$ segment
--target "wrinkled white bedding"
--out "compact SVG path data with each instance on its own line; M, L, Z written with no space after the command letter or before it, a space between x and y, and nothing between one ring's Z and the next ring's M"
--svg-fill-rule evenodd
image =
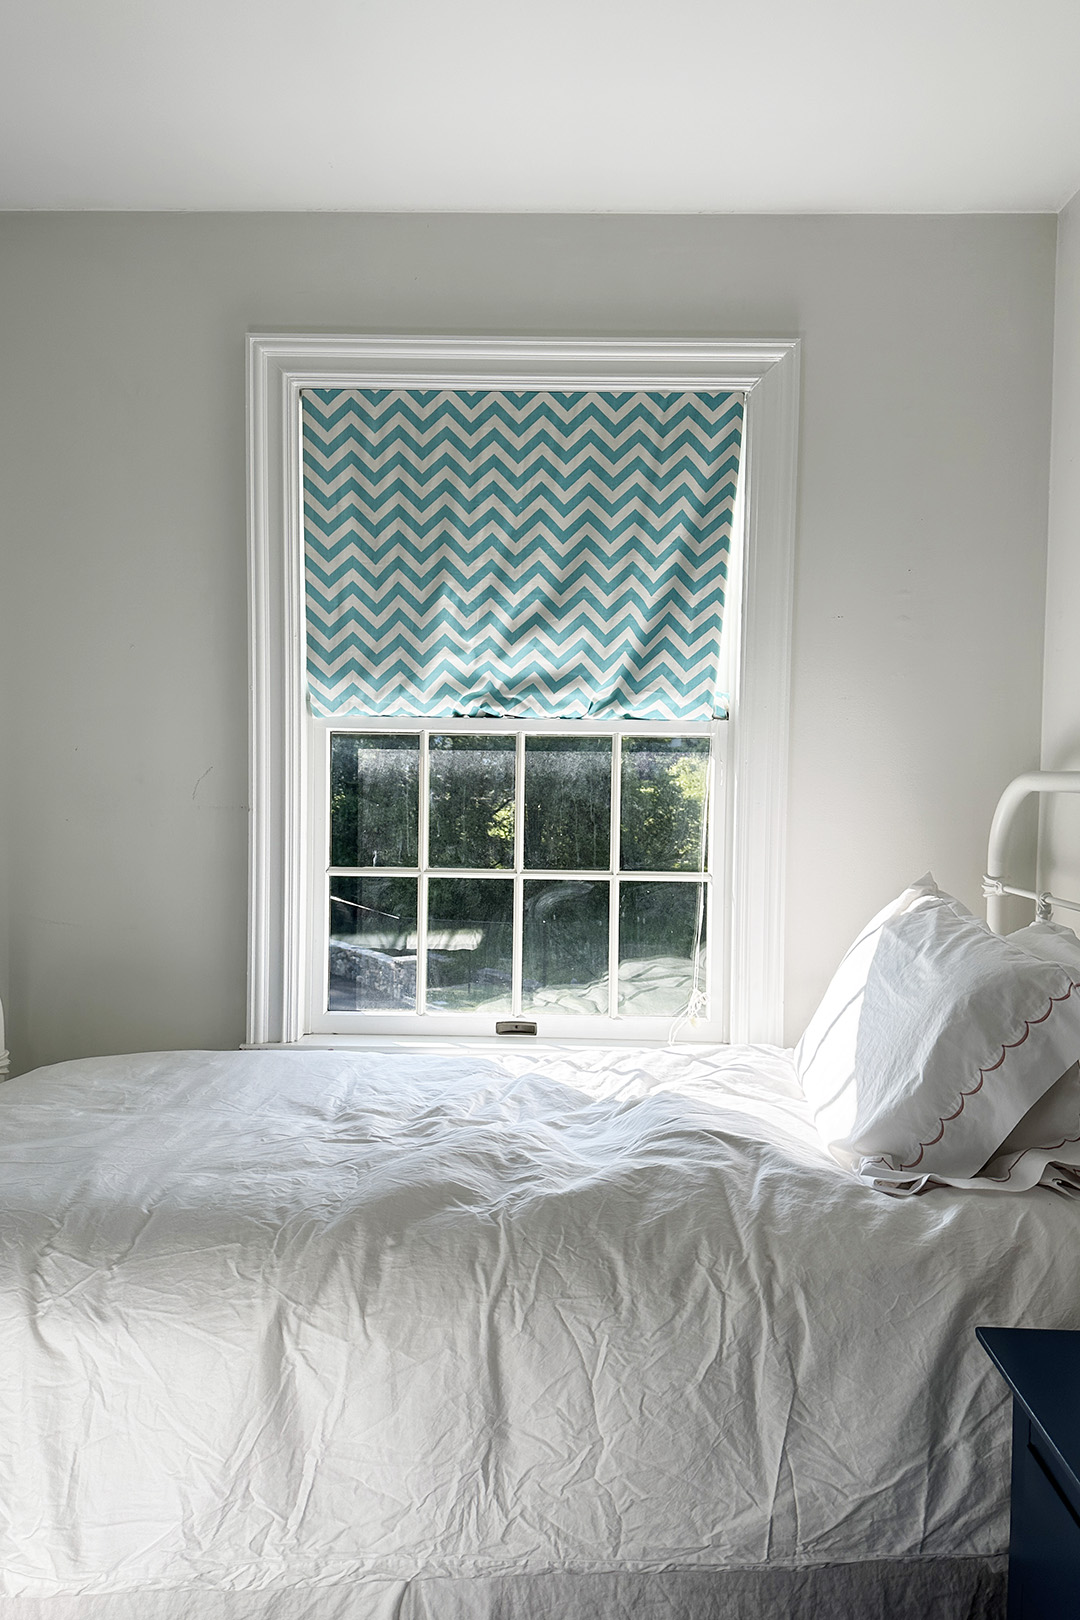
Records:
M192 1587L240 1590L411 1576L827 1562L910 1554L998 1552L1007 1540L1008 1430L1003 1387L973 1339L976 1323L1080 1327L1076 1264L1080 1206L1039 1187L1012 1199L947 1189L899 1203L856 1183L819 1145L785 1054L748 1048L563 1057L515 1050L504 1059L327 1053L179 1053L66 1063L0 1087L0 1588L27 1596Z

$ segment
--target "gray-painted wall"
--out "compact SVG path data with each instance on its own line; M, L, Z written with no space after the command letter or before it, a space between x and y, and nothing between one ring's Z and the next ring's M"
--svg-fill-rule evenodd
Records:
M920 218L9 215L0 220L0 466L9 929L7 999L16 1067L109 1050L238 1044L244 1033L246 729L243 337L250 328L804 337L804 373L791 774L787 977L789 1033L796 1035L839 955L866 914L924 868L976 906L989 815L1002 783L1039 757L1055 235L1053 217Z
M1057 260L1052 442L1042 762L1046 769L1080 769L1080 192L1059 216ZM1040 883L1059 895L1080 900L1080 798L1053 797L1045 800ZM1060 913L1057 919L1080 928L1080 919Z

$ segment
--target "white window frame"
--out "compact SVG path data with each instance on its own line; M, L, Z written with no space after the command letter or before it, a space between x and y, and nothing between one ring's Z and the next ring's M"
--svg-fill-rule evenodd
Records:
M384 1044L388 1036L320 1031L312 997L312 869L327 856L311 842L326 829L314 807L312 727L306 704L304 561L299 397L305 387L741 390L747 395L740 480L742 520L725 610L726 686L731 698L720 793L728 904L725 917L710 918L710 932L723 931L714 959L722 962L721 1021L680 1030L680 1039L780 1043L783 1029L784 884L799 382L799 340L679 341L504 339L249 334L248 342L249 653L251 690L248 999L247 1042L251 1046ZM645 1038L632 1020L620 1020L619 1040Z

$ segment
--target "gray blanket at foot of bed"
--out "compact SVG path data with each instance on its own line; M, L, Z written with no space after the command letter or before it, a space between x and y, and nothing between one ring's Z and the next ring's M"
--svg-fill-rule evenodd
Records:
M1004 1620L1006 1581L1004 1558L942 1558L879 1561L791 1570L769 1569L598 1574L553 1574L472 1579L436 1578L288 1589L272 1593L223 1593L192 1588L96 1597L0 1598L0 1620Z
M663 1573L505 1578L472 1582L431 1580L415 1583L415 1604L403 1606L402 1620L591 1620L1005 1620L1005 1561L971 1559L885 1561L794 1570L675 1571Z

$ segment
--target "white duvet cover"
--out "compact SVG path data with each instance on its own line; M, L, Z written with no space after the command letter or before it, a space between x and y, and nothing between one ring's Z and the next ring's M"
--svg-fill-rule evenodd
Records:
M0 1565L9 1595L283 1587L521 1571L691 1568L1001 1551L1007 1540L1008 1425L1004 1389L973 1338L976 1323L1080 1327L1076 1261L1080 1206L1039 1187L1014 1198L944 1189L900 1203L859 1184L832 1162L815 1137L786 1055L767 1049L605 1054L574 1060L515 1049L505 1060L308 1053L186 1053L78 1061L0 1087Z

